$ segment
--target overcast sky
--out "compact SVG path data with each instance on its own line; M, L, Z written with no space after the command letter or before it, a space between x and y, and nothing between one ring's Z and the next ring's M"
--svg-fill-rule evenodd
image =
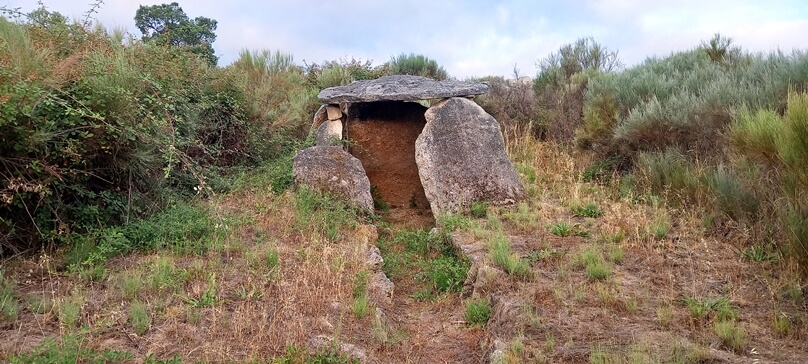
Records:
M808 0L669 0L665 1L631 0L510 1L470 0L343 0L178 0L180 5L189 17L205 16L218 21L217 37L214 47L222 66L231 63L242 49L270 49L291 53L297 63L352 58L371 60L378 65L401 53L422 54L435 60L452 75L461 79L470 76L501 75L511 78L515 65L521 75L536 76L536 60L579 38L590 36L611 50L618 50L620 58L627 65L638 64L651 55L665 56L674 51L690 49L717 33L733 38L736 44L752 51L808 49ZM173 0L105 0L94 17L108 28L120 27L139 37L133 18L138 6L169 3ZM80 20L94 0L43 0L48 8ZM0 0L0 6L28 11L36 8L37 0Z

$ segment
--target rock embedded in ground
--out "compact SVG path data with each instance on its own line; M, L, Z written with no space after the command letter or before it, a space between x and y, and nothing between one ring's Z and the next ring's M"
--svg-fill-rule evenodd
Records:
M381 255L379 248L372 244L369 248L367 253L366 264L372 271L378 271L382 268L384 261L383 257Z
M320 125L316 132L315 141L316 145L321 146L338 146L342 144L343 128L343 123L339 120L327 120Z
M432 213L436 215L456 213L469 206L475 201L488 201L494 204L505 204L514 202L523 196L524 189L519 176L505 152L504 140L497 121L477 104L468 99L455 97L441 101L427 110L425 116L427 123L416 142L416 160L419 169L421 181L432 209Z
M293 158L293 172L297 183L313 190L329 193L337 197L343 198L357 207L369 211L373 211L373 203L370 191L370 183L360 161L339 147L331 146L314 146L298 152Z
M378 271L372 275L368 284L368 290L373 301L378 303L391 304L394 290L394 283L386 276L384 272Z
M318 98L320 102L334 104L342 102L408 101L413 101L477 95L486 93L489 89L487 84L476 82L448 81L436 81L425 77L406 75L383 76L377 79L357 81L345 86L326 88L319 93Z

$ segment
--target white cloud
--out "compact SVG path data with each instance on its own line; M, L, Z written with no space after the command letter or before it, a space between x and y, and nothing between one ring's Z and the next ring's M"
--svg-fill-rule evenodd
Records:
M515 63L522 74L535 75L535 61L558 49L561 45L588 36L618 52L627 65L635 64L652 55L666 56L673 51L689 49L717 33L734 38L737 44L751 51L766 51L778 48L785 50L808 47L808 3L800 0L741 1L723 0L671 0L664 2L641 0L585 0L564 2L550 1L505 0L494 3L486 1L456 1L400 0L395 2L370 0L327 1L319 0L277 1L217 0L106 0L95 17L107 27L124 27L138 37L133 18L139 5L150 5L178 1L189 17L204 16L218 20L217 41L213 45L223 64L234 60L242 49L275 49L293 54L297 61L315 62L350 57L374 60L374 64L380 64L401 53L420 53L438 61L451 74L459 78L492 74L510 76ZM50 8L77 19L81 18L91 0L44 0ZM0 0L0 6L22 7L25 12L36 7L36 0Z

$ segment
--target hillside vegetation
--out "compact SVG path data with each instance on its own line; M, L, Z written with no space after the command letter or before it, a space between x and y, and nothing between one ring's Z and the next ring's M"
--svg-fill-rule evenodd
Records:
M43 7L27 15L0 7L0 302L0 359L12 362L264 362L291 363L492 361L497 362L685 363L754 361L804 362L808 323L808 78L807 52L752 54L719 35L691 49L624 68L616 53L585 37L542 59L533 83L484 76L492 91L475 100L500 122L508 153L525 183L527 197L514 206L493 207L480 200L463 214L434 217L384 211L368 218L332 198L294 186L290 163L295 151L310 144L309 129L320 89L391 74L415 74L438 79L451 78L437 62L422 55L403 53L382 64L346 59L300 65L284 51L244 50L233 64L217 67L210 44L217 24L212 18L190 18L175 4L140 8L137 17L170 16L189 32L178 41L166 40L157 28L142 28L143 38L68 19ZM396 286L388 298L372 295L375 272L366 252L376 245L385 261L378 267ZM478 255L471 257L456 248L458 240L472 242Z

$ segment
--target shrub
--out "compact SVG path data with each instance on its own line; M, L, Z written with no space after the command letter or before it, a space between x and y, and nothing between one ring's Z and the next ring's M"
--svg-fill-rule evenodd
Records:
M404 53L392 58L389 63L389 70L391 74L410 75L414 75L426 77L438 80L444 80L448 78L448 74L443 67L439 66L436 61L422 55L416 55L413 53L408 54Z

